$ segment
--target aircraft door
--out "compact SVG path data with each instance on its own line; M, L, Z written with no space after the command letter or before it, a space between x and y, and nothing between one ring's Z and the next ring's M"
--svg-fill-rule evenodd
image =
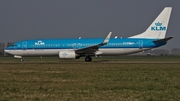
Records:
M76 43L73 43L72 45L73 49L76 49Z
M25 40L22 44L22 49L25 50L27 49L27 42Z
M82 44L80 43L78 43L76 48L79 49L81 48Z
M82 46L82 44L80 43L73 43L72 45L73 49L80 49Z
M139 40L139 49L142 49L143 47L143 41L141 40Z
M17 47L17 46L13 44L13 48L16 49Z

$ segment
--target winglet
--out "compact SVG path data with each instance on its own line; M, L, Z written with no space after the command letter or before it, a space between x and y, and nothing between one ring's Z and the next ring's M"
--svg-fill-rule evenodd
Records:
M109 33L102 43L100 44L104 44L103 45L108 43L111 36L112 32L109 32Z

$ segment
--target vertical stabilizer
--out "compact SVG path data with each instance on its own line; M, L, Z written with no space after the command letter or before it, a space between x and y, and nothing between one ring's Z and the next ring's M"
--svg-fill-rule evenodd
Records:
M157 39L161 39L165 38L165 37L167 30L170 17L172 9L172 7L165 7L164 9L159 15L148 28L146 31L140 34L130 37L128 38L150 38Z

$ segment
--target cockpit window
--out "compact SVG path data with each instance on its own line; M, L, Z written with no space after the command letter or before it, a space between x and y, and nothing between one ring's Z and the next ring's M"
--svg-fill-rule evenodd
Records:
M12 45L9 46L11 47L16 47L18 45L14 44Z

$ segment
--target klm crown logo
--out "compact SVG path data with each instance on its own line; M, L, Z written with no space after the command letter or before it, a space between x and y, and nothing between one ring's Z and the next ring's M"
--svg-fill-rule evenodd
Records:
M154 24L156 25L155 26L151 26L151 30L154 31L166 31L166 26L163 26L162 23L158 22Z
M64 56L65 56L69 55L66 53L61 54Z
M157 26L162 26L162 23L158 23L160 22L154 24Z

